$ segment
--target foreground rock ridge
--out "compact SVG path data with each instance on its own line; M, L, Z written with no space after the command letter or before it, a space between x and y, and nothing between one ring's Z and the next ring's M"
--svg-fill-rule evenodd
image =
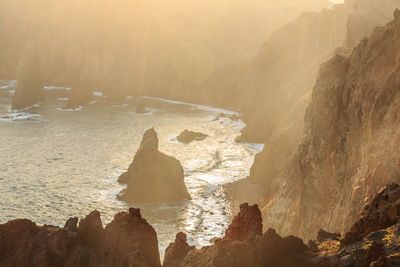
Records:
M384 184L400 180L400 96L400 12L397 8L394 14L394 20L385 27L377 27L369 38L365 38L352 50L343 50L322 66L312 96L312 100L305 115L305 135L288 164L283 178L268 190L264 198L263 212L265 225L276 228L282 234L294 234L307 239L313 236L321 226L329 231L342 232L349 228L356 218L359 210ZM325 211L329 206L329 212Z
M121 175L118 179L120 183L126 183L128 187L119 194L118 198L127 202L156 202L175 201L185 199L190 199L184 180L184 173L183 168L178 160L159 151L158 150L158 137L153 127L144 133L140 146L127 172Z
M51 266L105 266L125 267L130 266L161 266L158 248L158 242L156 233L152 226L148 224L146 220L141 217L140 210L132 208L128 212L118 213L110 223L103 229L99 211L94 211L78 223L78 218L70 218L63 228L48 225L38 226L29 220L19 219L0 225L0 266L4 267L13 266L40 266L44 267Z
M400 184L393 183L384 187L362 210L361 216L345 235L330 233L323 230L319 231L317 240L310 240L306 246L300 238L293 236L281 237L275 230L269 229L263 233L261 212L257 205L241 204L239 213L234 218L222 238L216 240L214 245L198 249L188 244L185 233L178 233L174 242L170 244L166 250L163 266L167 267L192 266L275 266L325 266L400 266ZM78 222L78 218L70 218L63 227L45 225L40 227L27 219L17 219L0 225L0 267L19 266L63 266L90 267L95 266L106 267L117 266L161 266L156 231L142 217L139 209L130 208L128 212L121 212L115 215L114 220L103 228L99 211L94 211Z

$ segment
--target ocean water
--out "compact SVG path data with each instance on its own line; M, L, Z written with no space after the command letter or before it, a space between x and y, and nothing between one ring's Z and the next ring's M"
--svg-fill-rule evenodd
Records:
M226 199L223 184L242 179L248 176L255 154L261 150L262 146L254 144L238 144L234 142L244 124L227 119L213 120L222 110L204 106L199 106L155 98L141 98L151 112L141 115L135 113L137 99L128 96L124 102L114 103L101 93L94 93L94 100L90 105L71 110L62 109L68 99L68 88L49 86L45 87L46 102L22 111L10 111L10 103L16 87L15 81L0 81L0 224L18 218L31 219L37 223L63 226L66 220L72 216L82 218L97 208L101 213L103 224L110 222L116 213L127 210L130 206L141 208L143 217L156 229L161 253L174 239L176 234L181 231L186 233L190 243L200 247L210 244L210 240L223 235L232 218L232 206ZM185 182L192 199L169 203L125 203L116 199L116 195L125 187L117 183L118 176L128 168L139 145L143 134L149 127L155 127L160 139L159 150L173 156L181 161L185 171ZM185 145L177 141L176 136L185 129L200 131L209 135L206 140ZM236 112L224 111L231 114Z

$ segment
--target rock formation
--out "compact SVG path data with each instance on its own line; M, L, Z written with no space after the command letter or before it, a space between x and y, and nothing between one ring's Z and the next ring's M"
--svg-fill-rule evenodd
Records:
M280 237L274 230L270 229L263 235L262 232L262 222L261 213L257 205L251 206L247 204L242 204L238 215L234 218L232 223L228 228L223 238L216 241L215 245L197 250L187 245L186 240L182 240L184 235L180 234L175 241L167 249L164 261L164 266L172 266L171 263L175 266L312 266L311 255L307 251L309 250L300 239L292 236L284 238Z
M22 62L18 72L18 78L17 87L14 94L13 98L12 109L15 110L23 109L27 107L31 106L44 100L43 89L44 83L43 85L42 75L40 69L38 56L37 51L38 50L32 49L26 54L26 59Z
M129 213L118 213L112 222L103 229L98 211L93 212L84 219L77 226L78 218L69 219L64 228L52 226L39 226L28 220L14 220L0 226L0 266L19 266L23 267L28 266L69 266L73 267L110 266L122 267L129 266L161 266L159 257L157 237L155 231L145 220L141 218L140 211L136 209L130 209Z
M47 0L3 0L0 4L0 36L6 36L0 46L0 76L16 79L19 61L31 65L30 59L20 58L27 48L38 42L41 51L39 58L41 67L42 81L45 85L60 85L72 88L72 94L75 98L68 106L73 107L86 103L86 98L93 89L100 90L111 96L115 94L128 95L151 95L211 105L227 105L231 107L233 102L238 103L241 99L226 96L237 84L241 76L243 63L251 59L257 52L260 45L271 32L299 15L301 11L316 10L332 5L328 0L270 1L256 0L249 4L234 1L220 0L203 3L194 0L184 1L169 0L162 2L154 0L116 3L110 0L61 0L56 2ZM78 83L85 72L86 82ZM203 14L207 14L209 20L203 21ZM29 90L29 85L16 90Z
M195 132L187 130L184 130L177 138L178 141L183 143L188 144L194 141L200 141L205 139L209 136L208 135L200 132Z
M321 227L329 231L342 232L349 228L364 204L382 185L400 180L400 150L395 148L400 145L400 86L399 74L400 20L396 9L395 19L386 26L376 28L370 37L365 39L352 51L339 53L322 66L312 96L312 100L305 117L305 136L287 166L286 173L281 180L265 198L264 217L264 225L275 228L280 232L286 234L295 234L307 239L315 234Z
M127 172L121 175L119 179L120 183L127 183L127 189L122 191L118 197L127 202L158 202L173 201L185 199L191 199L184 182L184 174L182 166L178 160L170 156L164 154L158 151L158 137L153 127L144 133L141 145L134 158Z
M253 96L253 100L243 100L250 105L244 111L244 120L247 125L238 141L265 143L264 151L257 155L251 171L250 180L265 187L269 187L274 184L285 175L286 167L290 158L294 153L303 136L305 110L310 102L313 87L321 64L330 58L333 54L354 46L364 37L370 35L376 26L383 26L392 19L392 14L395 7L400 7L400 2L396 0L371 1L367 0L348 0L341 4L335 5L332 10L324 10L318 13L304 13L299 18L283 27L271 35L260 52L251 65L241 85L244 93L244 98Z
M293 236L281 237L274 229L268 229L263 235L261 213L257 205L242 204L239 212L227 229L224 237L216 240L214 245L200 249L188 245L185 234L178 233L174 242L170 244L166 250L163 267L194 266L231 266L272 266L276 267L299 266L309 267L366 266L400 266L400 223L399 219L400 195L400 184L393 183L383 188L364 208L361 217L352 227L342 240L338 240L338 236L321 230L319 239L306 246L300 238ZM119 266L161 266L159 257L157 236L155 231L141 216L139 209L132 208L127 212L118 213L110 223L103 229L99 211L94 211L78 223L78 218L70 218L63 228L52 226L39 226L28 220L16 220L0 225L0 266L45 266L98 266L102 267ZM346 242L346 236L357 234L359 238Z
M136 113L139 114L143 114L148 113L148 111L143 103L139 103L136 109Z

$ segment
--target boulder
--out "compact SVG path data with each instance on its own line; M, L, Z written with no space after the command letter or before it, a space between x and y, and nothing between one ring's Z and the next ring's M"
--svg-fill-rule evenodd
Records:
M208 135L200 132L196 132L187 130L185 130L177 137L178 141L186 144L190 143L194 141L200 141L205 139L209 136Z
M127 189L122 191L117 198L127 202L155 202L176 201L184 199L191 199L185 184L183 168L178 160L159 151L158 150L158 137L153 127L145 132L142 140L141 145L128 169L127 173L122 174L119 180L127 183Z

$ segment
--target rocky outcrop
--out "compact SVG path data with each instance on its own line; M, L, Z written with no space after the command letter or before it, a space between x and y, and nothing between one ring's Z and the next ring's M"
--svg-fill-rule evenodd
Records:
M200 132L196 132L187 130L184 130L177 138L178 141L183 143L188 144L194 141L200 141L205 139L209 136L208 135Z
M380 191L370 203L366 204L361 213L361 218L352 226L351 230L361 235L366 235L377 230L387 228L395 224L400 221L400 187L398 183L393 183L384 187Z
M153 227L148 224L146 220L142 218L139 209L131 208L128 213L124 212L115 215L114 220L105 227L104 232L104 243L103 247L104 261L104 266L161 266L160 262L157 237L156 233Z
M364 266L398 266L400 251L400 223L399 218L388 221L375 218L386 218L399 204L399 185L394 183L383 188L364 209L363 216L350 228L361 237L349 243L337 240L338 235L320 231L320 238L306 246L300 238L293 236L282 237L274 229L268 229L263 235L261 213L257 205L241 204L239 212L227 229L224 237L216 240L214 245L197 249L187 243L186 234L178 233L175 240L166 250L163 267L194 266L231 266L274 266L278 267L297 266L311 267ZM0 266L67 266L97 266L104 267L147 266L154 267L161 266L159 256L156 231L142 217L139 209L132 208L127 212L118 213L110 223L103 229L99 212L95 211L79 222L77 218L70 218L63 228L52 226L39 226L28 220L16 220L0 225ZM374 219L374 227L367 230L359 225L370 225Z
M358 211L383 185L400 179L400 150L394 149L400 145L400 93L399 89L400 51L400 18L395 11L395 19L385 27L378 27L368 39L364 39L353 51L339 53L322 66L312 96L312 101L306 112L305 121L305 135L288 165L286 173L270 195L265 197L266 204L263 209L264 217L264 225L277 228L280 232L286 234L291 233L307 238L314 236L321 227L332 232L345 232L357 218Z
M139 103L137 107L136 108L136 114L143 114L148 113L148 111L144 104L143 103Z
M43 86L42 74L40 70L38 55L36 50L32 49L26 54L26 59L22 62L18 72L18 78L17 87L13 97L12 110L20 110L38 103L44 101Z
M283 238L277 234L274 230L270 229L263 235L262 232L262 222L261 213L257 205L251 206L247 204L241 204L239 213L233 220L226 232L224 237L215 241L215 245L197 250L188 246L182 233L168 248L164 260L164 265L167 266L172 263L176 266L278 266L313 266L308 248L304 244L301 239L291 236Z
M194 251L196 248L193 246L188 245L186 235L181 232L176 235L176 237L175 241L168 246L165 253L165 256L163 264L164 267L174 267L179 266L179 265L190 251Z
M191 199L184 182L184 174L182 166L178 160L161 152L158 151L158 137L153 127L144 133L141 145L134 158L127 172L121 175L118 181L127 183L127 189L125 189L119 194L118 198L127 202L156 202L175 201L185 199Z
M232 222L229 226L225 233L225 238L228 238L241 241L246 241L253 238L258 235L262 235L262 220L261 213L257 205L250 206L246 203L241 205L240 206L240 211L237 216L235 216Z
M117 214L112 222L103 230L99 214L97 211L91 213L77 225L78 219L74 218L69 219L64 228L52 226L39 226L28 220L14 220L0 226L0 266L44 266L79 266L114 266L118 267L127 266L161 266L159 257L157 237L155 231L145 220L141 218L140 211L132 208L128 213Z

